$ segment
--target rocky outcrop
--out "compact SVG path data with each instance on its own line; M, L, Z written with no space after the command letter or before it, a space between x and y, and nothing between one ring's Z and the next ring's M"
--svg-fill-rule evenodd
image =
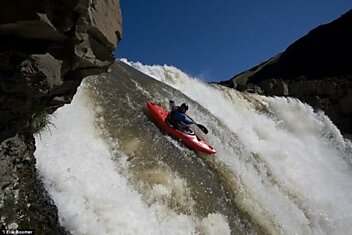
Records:
M319 26L291 45L282 53L255 67L249 70L235 76L230 80L219 83L240 90L245 90L267 95L286 96L296 97L316 108L321 109L327 114L343 133L348 134L352 133L352 63L352 34L349 32L352 27L352 9L338 19L328 24Z
M58 217L56 208L47 194L40 180L37 179L35 161L33 154L35 148L33 135L26 136L19 134L2 142L0 146L0 173L1 177L0 184L1 190L0 212L2 223L7 229L32 229L38 234L63 234L67 234L64 228L58 225Z
M121 37L121 14L118 0L29 0L13 1L5 0L0 2L0 167L0 223L10 227L29 228L36 229L36 234L63 234L62 228L58 225L57 212L38 179L35 167L35 159L33 155L35 148L33 134L47 124L47 115L53 112L59 107L70 102L81 80L86 76L103 72L109 67L114 60L112 53Z

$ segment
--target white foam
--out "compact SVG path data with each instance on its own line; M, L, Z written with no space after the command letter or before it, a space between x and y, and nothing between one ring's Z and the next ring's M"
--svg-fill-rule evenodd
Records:
M268 228L291 234L352 234L352 174L350 165L351 161L351 143L343 139L339 131L324 114L314 112L312 108L294 99L261 97L256 95L243 94L233 90L205 84L183 73L178 69L171 66L146 66L139 63L128 62L130 65L151 76L179 90L203 106L215 117L220 121L221 125L214 124L213 118L206 116L194 107L190 107L190 115L196 117L197 121L210 127L210 134L206 137L218 150L216 160L230 168L234 176L242 182L249 196L242 198L242 207L254 218ZM239 141L234 143L234 139Z
M200 234L208 235L209 234L230 234L231 231L229 227L228 223L224 217L222 215L218 214L209 214L207 217L202 220L202 224L200 230Z
M145 202L142 197L128 181L123 172L128 172L128 164L126 164L126 157L122 155L118 156L119 162L113 161L118 153L112 150L110 145L101 136L95 125L95 112L99 112L92 104L86 93L86 85L82 84L70 105L66 105L56 111L52 120L55 127L51 127L51 130L46 130L36 137L37 149L35 153L38 170L49 193L57 206L59 213L60 223L74 234L195 234L201 226L201 219L191 215L187 215L174 212L157 199L168 194L170 190L160 185L156 185L151 193L156 199L154 203ZM225 217L221 215L212 215L207 220L212 221L213 217L215 221L213 230L226 231L225 235L230 233ZM184 185L182 179L174 179L176 183L174 187L178 188L177 184Z

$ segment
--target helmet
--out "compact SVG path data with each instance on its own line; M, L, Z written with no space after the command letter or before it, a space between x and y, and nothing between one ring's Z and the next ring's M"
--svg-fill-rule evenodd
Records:
M188 104L186 103L182 103L181 106L181 108L184 108L187 112L188 108Z

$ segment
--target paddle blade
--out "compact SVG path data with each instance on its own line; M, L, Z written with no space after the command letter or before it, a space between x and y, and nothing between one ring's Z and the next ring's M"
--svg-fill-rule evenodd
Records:
M198 123L195 124L206 134L208 133L208 131L206 127L200 124L196 124Z

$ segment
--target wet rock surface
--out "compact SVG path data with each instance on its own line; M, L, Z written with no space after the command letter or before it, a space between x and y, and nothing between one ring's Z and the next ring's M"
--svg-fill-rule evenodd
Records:
M17 135L2 142L0 146L0 171L1 179L0 183L1 191L0 211L1 217L1 224L8 229L12 228L23 229L31 229L40 234L46 233L49 234L69 234L65 229L58 224L57 210L44 188L36 173L35 160L33 154L35 147L34 140L31 135Z
M0 178L0 222L5 228L34 229L37 234L65 234L66 232L58 223L57 209L46 192L36 171L34 154L35 148L33 134L48 125L47 116L63 105L70 102L82 79L87 76L104 72L114 61L112 53L121 38L121 16L119 0L103 0L99 1L91 0L54 0L50 1L38 0L32 0L10 1L6 0L0 2Z

